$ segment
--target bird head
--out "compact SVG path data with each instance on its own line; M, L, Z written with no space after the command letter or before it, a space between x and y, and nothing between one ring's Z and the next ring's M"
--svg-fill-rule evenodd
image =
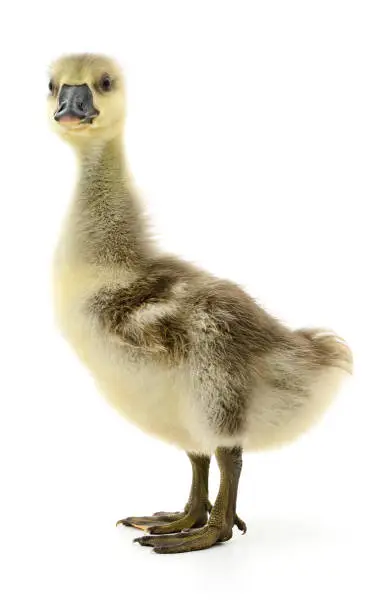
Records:
M89 54L66 55L55 61L51 67L49 83L48 108L49 116L54 129L59 135L72 144L79 147L89 146L93 143L100 143L109 141L122 132L125 118L125 100L124 85L121 70L113 60L104 56Z

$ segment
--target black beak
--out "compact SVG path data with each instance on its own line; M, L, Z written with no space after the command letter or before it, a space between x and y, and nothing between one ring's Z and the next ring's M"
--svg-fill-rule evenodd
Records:
M56 121L78 121L82 123L92 123L93 119L100 113L94 106L92 93L87 84L73 86L64 84L61 88L58 99L58 108L54 115Z

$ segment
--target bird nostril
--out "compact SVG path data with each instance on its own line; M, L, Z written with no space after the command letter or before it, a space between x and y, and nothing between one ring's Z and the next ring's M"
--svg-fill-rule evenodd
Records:
M83 111L84 109L84 103L80 100L78 101L77 102L77 106L80 111Z

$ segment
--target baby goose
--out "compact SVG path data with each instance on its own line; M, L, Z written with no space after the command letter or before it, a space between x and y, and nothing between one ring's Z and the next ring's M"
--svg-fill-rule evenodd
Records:
M237 489L242 465L242 452L274 447L291 441L310 427L330 404L346 372L351 372L352 356L348 346L337 335L317 330L290 330L264 311L253 299L234 283L219 279L173 256L162 254L150 238L126 168L122 143L125 113L125 94L122 74L115 62L104 56L86 54L65 56L53 63L49 85L48 107L54 130L73 147L78 157L80 171L74 198L61 235L54 266L55 306L59 324L64 334L93 375L101 391L113 406L142 429L185 450L191 460L193 477L189 499L182 513L159 513L145 517L130 517L118 522L145 530L151 534L137 539L141 545L153 547L156 553L177 553L204 549L231 538L234 524L245 532L246 525L236 514ZM211 454L216 456L221 475L220 487L214 506L210 504L208 496L208 474Z

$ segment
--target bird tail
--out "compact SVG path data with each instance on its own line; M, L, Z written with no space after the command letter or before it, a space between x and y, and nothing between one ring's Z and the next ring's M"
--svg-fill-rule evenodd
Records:
M350 374L353 374L353 356L350 348L343 338L339 336L334 332L330 330L315 328L297 329L298 334L303 336L312 342L314 358L318 365L337 367Z
M291 332L295 340L290 351L279 351L268 356L268 375L272 380L272 384L267 384L259 389L254 406L253 415L249 427L248 441L243 445L249 449L257 450L284 445L296 439L318 421L330 405L339 391L346 376L352 373L353 363L352 353L346 342L334 332L322 329L298 329Z

